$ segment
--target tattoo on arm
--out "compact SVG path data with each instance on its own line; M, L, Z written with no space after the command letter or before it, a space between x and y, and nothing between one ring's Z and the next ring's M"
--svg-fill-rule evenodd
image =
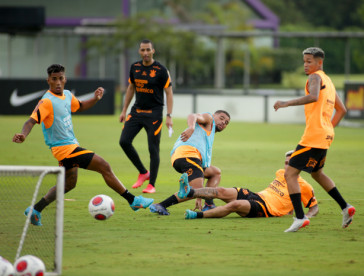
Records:
M196 198L210 199L217 198L218 194L218 192L216 188L201 188L199 189L195 189L194 192L195 190L193 197Z
M311 95L313 95L317 96L319 94L321 87L321 77L317 74L311 74L309 77L308 89Z

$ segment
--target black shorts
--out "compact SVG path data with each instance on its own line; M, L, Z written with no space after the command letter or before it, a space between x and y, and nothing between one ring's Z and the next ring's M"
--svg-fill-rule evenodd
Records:
M247 217L251 218L262 217L272 217L272 216L268 211L265 203L261 197L258 194L254 193L247 189L233 187L238 191L237 200L246 200L250 203L251 207L250 211Z
M80 147L77 147L68 157L60 161L59 162L59 166L63 166L67 170L76 167L87 169L87 168L91 161L95 153L93 152Z
M309 173L316 172L320 169L324 167L325 161L326 159L327 149L323 149L306 147L299 145L298 144L295 151L291 156L289 163L290 166L302 171L308 172Z
M187 157L185 158L179 158L174 161L173 166L176 171L182 174L183 173L187 173L189 182L195 179L200 178L204 178L204 169L203 171L201 160L197 158L193 158Z

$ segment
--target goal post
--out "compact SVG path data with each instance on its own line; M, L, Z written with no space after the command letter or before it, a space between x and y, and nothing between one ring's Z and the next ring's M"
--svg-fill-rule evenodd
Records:
M0 238L1 242L0 251L0 256L15 262L18 257L25 255L34 255L40 258L45 263L46 269L46 275L60 275L62 271L63 235L64 190L65 172L63 167L41 166L0 166L0 230ZM27 207L32 206L42 198L47 193L49 189L56 185L57 192L56 201L50 204L42 213L42 226L35 226L30 223L30 215L25 216L24 212Z

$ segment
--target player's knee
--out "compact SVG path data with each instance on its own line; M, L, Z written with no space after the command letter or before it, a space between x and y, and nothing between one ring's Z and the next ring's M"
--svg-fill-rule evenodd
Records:
M237 201L239 200L234 200L236 201L233 201L227 204L226 206L230 212L237 212L239 211L241 206L241 202Z
M293 177L295 176L290 172L289 172L286 170L284 174L284 176L286 180L287 181Z
M104 160L101 161L103 162L101 162L99 167L99 171L101 174L105 174L112 173L112 170L110 164Z
M70 180L72 181L67 181L65 184L65 193L69 192L70 191L76 187L76 181Z
M121 137L119 141L119 144L123 149L131 147L132 143L127 139L125 139Z
M220 198L224 198L226 196L227 190L225 188L221 187L217 187L216 190L217 188L218 195Z

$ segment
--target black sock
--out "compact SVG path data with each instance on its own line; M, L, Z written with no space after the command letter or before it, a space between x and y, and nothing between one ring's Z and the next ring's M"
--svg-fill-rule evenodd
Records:
M197 218L203 218L203 212L196 212L197 214Z
M329 191L328 194L340 205L341 209L345 209L347 207L347 203L343 198L335 186L334 188Z
M132 194L127 190L121 195L123 197L128 201L129 205L133 203L135 196Z
M173 205L178 203L178 200L176 196L174 195L171 196L165 200L160 203L160 205L161 205L165 208L166 208Z
M46 206L48 206L49 202L48 204L44 197L39 201L39 202L35 204L33 208L35 208L33 209L39 212L43 212L42 211Z
M298 219L302 219L304 218L304 214L301 201L301 193L296 193L294 194L290 194L290 199L291 197L292 204L294 208L297 220Z
M190 191L188 195L187 194L187 198L189 198L193 197L194 193L195 192L193 188L190 188Z
M213 199L205 199L205 204L209 205L213 205L214 203Z

